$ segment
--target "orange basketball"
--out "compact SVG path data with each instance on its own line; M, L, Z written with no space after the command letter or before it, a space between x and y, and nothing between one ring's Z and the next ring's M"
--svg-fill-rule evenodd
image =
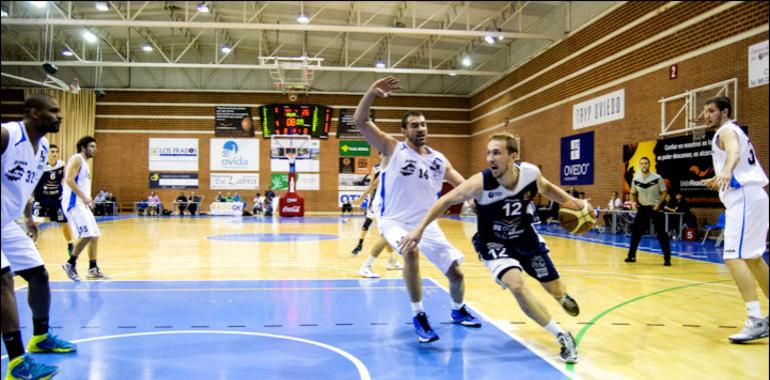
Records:
M594 225L596 221L593 208L587 202L583 202L582 208L576 208L575 202L568 202L561 206L559 210L558 219L562 227L569 233L578 235L583 234L591 229Z

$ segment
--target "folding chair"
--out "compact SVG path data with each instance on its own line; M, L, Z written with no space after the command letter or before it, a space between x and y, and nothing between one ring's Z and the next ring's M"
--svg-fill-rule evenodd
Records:
M701 245L704 245L708 238L709 234L712 229L721 229L720 234L715 245L716 246L721 245L724 235L725 221L725 213L720 213L716 225L705 225L706 231L704 238Z

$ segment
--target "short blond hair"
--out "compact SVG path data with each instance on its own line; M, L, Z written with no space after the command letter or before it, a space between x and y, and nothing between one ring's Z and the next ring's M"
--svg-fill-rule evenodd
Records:
M505 141L506 147L508 154L515 153L519 153L518 145L516 141L516 137L509 133L502 132L500 133L496 133L490 136L489 141L495 140L496 141Z

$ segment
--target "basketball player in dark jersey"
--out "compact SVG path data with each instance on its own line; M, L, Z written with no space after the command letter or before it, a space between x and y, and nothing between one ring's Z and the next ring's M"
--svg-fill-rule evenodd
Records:
M487 148L487 158L489 168L473 176L439 199L427 214L419 226L402 239L398 248L403 251L411 249L418 244L427 225L442 215L452 205L474 198L476 202L477 222L478 231L473 238L474 247L483 263L503 288L508 288L514 296L525 314L557 338L562 347L560 354L561 359L570 364L578 361L576 345L571 333L562 329L550 315L545 307L535 298L522 279L521 272L526 272L540 282L542 286L558 300L566 311L573 316L579 313L578 305L566 292L554 265L549 256L547 247L532 225L534 218L531 203L538 192L557 203L578 205L582 203L545 179L536 166L525 162L517 163L518 148L512 135L505 133L491 135Z
M63 160L59 160L59 149L57 145L51 144L46 167L43 175L33 193L34 198L40 205L40 211L39 216L48 218L52 222L58 222L61 226L63 235L67 243L67 247L68 255L71 255L73 248L72 236L65 216L61 208L62 184L65 166Z

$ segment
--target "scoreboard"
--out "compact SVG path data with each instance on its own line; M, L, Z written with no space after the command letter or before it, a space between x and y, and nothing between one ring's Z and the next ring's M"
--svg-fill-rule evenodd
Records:
M268 138L273 135L308 135L315 138L320 138L324 139L328 138L328 133L331 127L332 109L328 107L316 105L274 104L272 105L266 105L259 108L263 135L264 138Z

